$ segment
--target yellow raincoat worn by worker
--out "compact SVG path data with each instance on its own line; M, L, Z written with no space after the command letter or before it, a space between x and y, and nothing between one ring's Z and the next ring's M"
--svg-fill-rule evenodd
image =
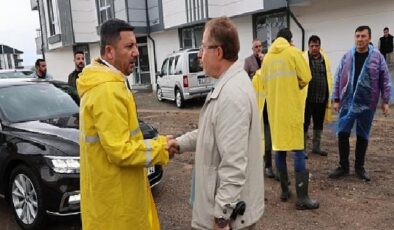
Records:
M328 87L328 92L329 98L332 93L333 77L332 75L330 61L323 49L320 49L320 53L324 59L326 71L326 75ZM332 117L331 100L329 99L328 98L327 102L324 120L327 122L331 122L332 121ZM309 67L309 60L308 51L304 51L303 55ZM307 93L308 87L305 87L305 92L307 96Z
M146 168L155 164L166 164L169 160L169 153L165 150L166 138L161 136L154 140L143 140L143 136L139 126L135 104L133 96L126 86L124 75L115 69L107 66L100 59L96 59L92 64L84 68L77 82L78 92L81 98L80 115L80 166L81 206L82 224L84 230L124 230L139 229L153 230L160 229L157 213L150 189Z
M281 151L300 150L304 149L304 133L303 129L306 94L302 89L308 84L311 79L311 72L300 50L292 46L285 38L278 37L271 46L265 58L261 69L257 71L253 78L258 100L259 107L264 106L264 96L266 96L269 121L270 125L273 151Z

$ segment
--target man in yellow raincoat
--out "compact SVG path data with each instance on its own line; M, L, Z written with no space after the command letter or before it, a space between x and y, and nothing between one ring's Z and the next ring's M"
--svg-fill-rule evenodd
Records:
M139 55L134 32L132 26L121 20L113 19L102 24L100 33L101 41L100 51L101 57L94 60L92 64L84 68L77 82L78 92L81 98L80 117L80 156L81 202L82 224L84 230L127 230L134 229L155 230L160 229L157 213L148 182L146 168L156 164L166 164L169 160L169 155L165 148L167 141L166 137L160 136L154 140L144 140L138 121L136 107L133 96L126 84L126 77L132 73Z
M311 79L311 73L301 51L291 45L292 34L289 29L285 28L279 31L276 39L269 49L264 61L261 69L257 71L253 79L253 84L257 93L259 107L263 105L263 98L266 97L268 112L268 116L271 130L272 146L273 151L276 151L275 159L279 174L282 192L281 197L281 201L287 201L291 194L288 185L288 178L286 160L286 152L290 151L294 152L294 166L296 178L296 188L297 196L296 209L315 209L319 207L318 201L310 199L308 195L309 173L305 164L303 123L306 94L302 89L306 86Z
M313 119L313 126L312 153L321 155L322 156L328 156L327 152L321 149L321 139L324 121L330 121L332 113L331 108L331 100L329 100L329 95L331 95L332 85L332 77L330 61L325 53L321 48L321 40L317 35L313 35L309 38L308 45L309 50L304 52L304 57L309 65L312 75L312 79L304 90L307 90L307 95L305 109L304 135L305 153L307 155L306 144L307 134L311 118Z

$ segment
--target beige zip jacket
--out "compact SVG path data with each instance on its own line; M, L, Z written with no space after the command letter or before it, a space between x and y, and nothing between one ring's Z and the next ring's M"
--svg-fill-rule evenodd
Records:
M242 201L246 202L246 210L244 215L237 218L235 222L231 223L232 229L241 229L249 226L257 222L263 214L264 206L264 183L261 135L261 129L255 92L247 74L239 63L235 63L221 76L213 92L208 95L205 103L200 113L198 129L177 138L181 152L190 151L195 151L195 186L193 208L192 227L198 229L212 229L215 217L229 218L237 202Z

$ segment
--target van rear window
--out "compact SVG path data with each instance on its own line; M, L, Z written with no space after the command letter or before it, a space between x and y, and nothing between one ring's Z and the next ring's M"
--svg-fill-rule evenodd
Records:
M202 67L201 67L199 58L198 57L198 53L190 53L189 56L189 73L194 73L202 71Z

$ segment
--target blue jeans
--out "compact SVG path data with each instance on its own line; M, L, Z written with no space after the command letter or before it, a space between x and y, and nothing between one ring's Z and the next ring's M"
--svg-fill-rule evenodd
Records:
M302 172L306 170L305 158L305 154L304 150L295 150L291 152L294 152L294 168L295 172ZM275 159L276 165L280 172L281 171L287 169L286 159L287 155L287 152L285 151L277 151L275 155Z

